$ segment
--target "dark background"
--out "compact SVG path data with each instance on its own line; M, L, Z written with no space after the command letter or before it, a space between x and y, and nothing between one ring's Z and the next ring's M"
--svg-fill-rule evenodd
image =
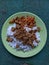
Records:
M49 39L48 38L49 38L49 34L47 35L47 37L48 35L46 44L43 50L38 54L30 58L24 59L16 57L10 54L4 47L2 43L1 36L1 30L4 23L7 18L11 15L17 12L18 12L22 11L20 12L24 11L31 12L37 14L44 22L47 28L47 32L48 34L49 32L48 28L49 30L49 0L0 0L0 65L19 65L25 62L27 63L31 63L33 65L49 65ZM5 31L4 30L4 32L5 32Z

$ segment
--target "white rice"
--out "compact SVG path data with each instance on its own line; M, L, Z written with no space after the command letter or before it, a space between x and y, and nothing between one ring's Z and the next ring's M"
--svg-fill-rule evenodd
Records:
M32 28L32 30L36 30L38 28L36 26Z
M24 27L24 28L27 32L31 31L31 28L27 27Z
M38 41L40 41L40 34L41 33L37 32L35 34Z
M20 45L20 48L25 49L27 48L26 44L24 47L24 45Z
M24 46L21 41L16 40L12 35L16 32L12 32L11 29L12 27L16 27L16 24L12 24L14 25L10 25L7 30L7 36L11 36L14 40L15 41L9 42L9 45L13 48L15 48L18 50L22 50L21 49L24 51L28 51L32 49L31 46L27 46L27 45ZM36 27L31 28L27 27L24 27L24 29L28 32L31 30L36 30L38 28ZM41 33L37 32L35 34L38 41L40 41L40 34ZM33 41L34 46L37 46L39 44L35 41ZM19 48L17 48L16 47L16 45L19 45Z
M34 40L33 42L34 46L37 46L39 44Z
M32 50L30 49L32 48L28 47L22 50L25 52L26 51Z
M7 30L7 36L11 36L16 32L13 32L11 31L12 27L16 27L16 24L12 24L14 25L9 26Z
M13 48L15 48L17 44L15 43L17 42L11 41L13 42L9 42L9 45Z

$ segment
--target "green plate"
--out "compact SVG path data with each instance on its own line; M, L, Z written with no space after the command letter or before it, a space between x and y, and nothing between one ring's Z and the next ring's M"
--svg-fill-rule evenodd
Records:
M46 27L43 21L36 15L32 13L28 12L20 12L16 13L9 17L5 22L3 26L1 35L3 43L3 44L8 51L12 54L18 57L20 57L25 58L30 57L35 55L41 51L45 45L47 37L47 32ZM40 34L41 40L38 46L33 49L30 51L24 53L23 51L16 51L16 49L14 49L8 45L8 42L6 40L6 35L7 29L10 24L9 25L9 21L17 16L19 17L22 16L28 16L26 15L33 16L34 16L36 21L38 27L39 26L41 29Z

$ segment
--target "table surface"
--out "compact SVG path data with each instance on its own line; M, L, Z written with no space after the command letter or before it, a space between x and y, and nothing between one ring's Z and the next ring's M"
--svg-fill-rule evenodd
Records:
M30 58L25 58L27 59L21 58L19 58L12 55L5 49L2 43L1 37L1 33L2 27L7 18L13 14L17 12L18 12L22 11L21 12L25 11L34 13L40 17L44 22L46 26L47 30L47 33L49 33L49 29L48 31L49 27L49 0L0 0L0 65L21 65L23 63L31 63L31 65L49 65L49 38L48 40L49 36L48 38L49 34L47 36L47 41L45 46L42 51L38 54Z

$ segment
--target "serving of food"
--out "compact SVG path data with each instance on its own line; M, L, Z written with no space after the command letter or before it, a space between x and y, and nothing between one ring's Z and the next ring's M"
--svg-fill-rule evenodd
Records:
M7 29L7 39L6 39L8 43L9 41L9 45L14 48L18 50L27 51L31 50L32 49L37 46L38 46L38 45L40 41L40 26L39 28L36 24L35 17L31 16L33 17L29 16L24 17L26 16L22 16L20 17L16 17L16 18L11 20L11 21L8 23L13 25L10 25Z
M5 22L2 28L1 36L3 43L4 47L12 54L18 57L20 57L25 58L30 57L35 55L41 51L45 45L47 37L47 32L46 27L43 21L36 15L32 13L28 12L19 12L17 13L16 13L9 17Z

